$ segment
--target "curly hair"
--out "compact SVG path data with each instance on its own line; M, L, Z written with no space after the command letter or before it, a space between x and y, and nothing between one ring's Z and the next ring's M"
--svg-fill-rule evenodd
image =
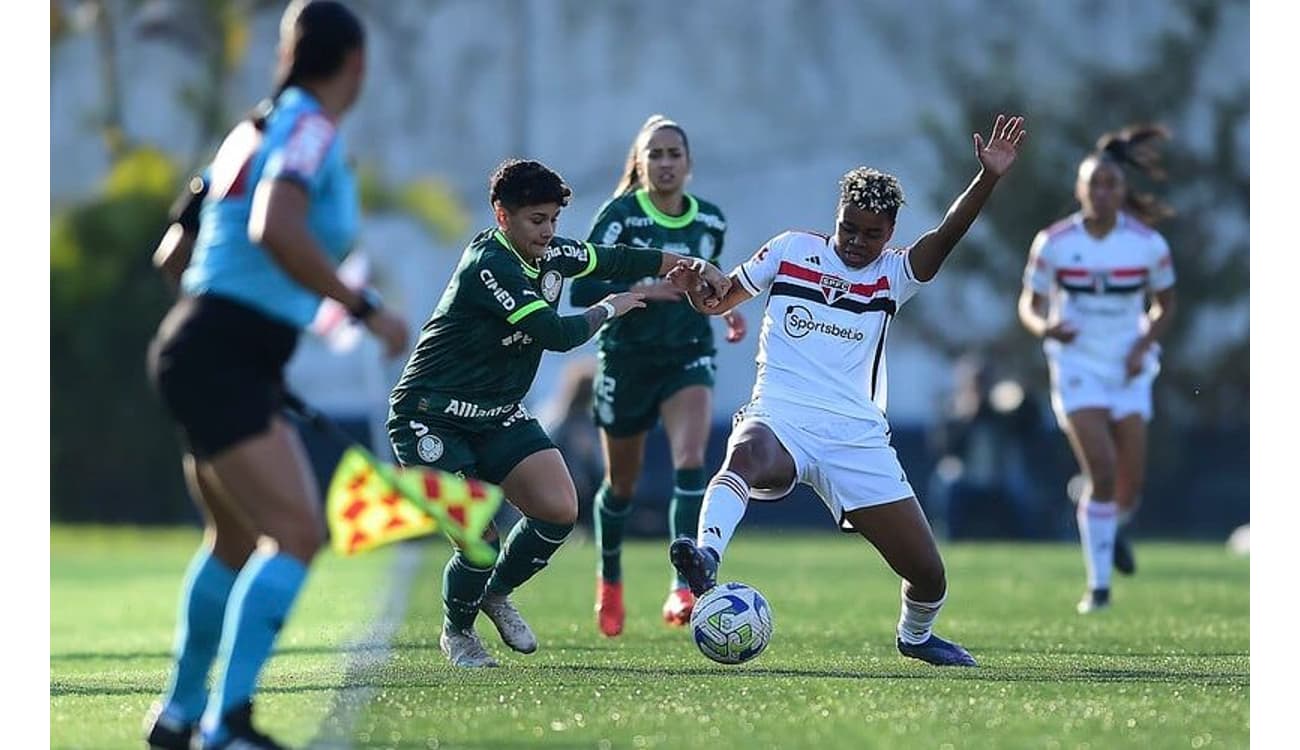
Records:
M893 175L881 172L875 169L861 166L851 170L843 175L840 181L840 205L852 205L867 211L888 215L891 220L896 220L898 211L906 203L900 181Z
M1163 124L1132 124L1115 131L1108 132L1099 137L1092 151L1087 158L1109 163L1120 169L1130 184L1132 174L1137 173L1152 181L1164 181L1167 175L1161 163L1160 144L1171 138L1171 132ZM1124 208L1148 226L1153 226L1163 220L1175 215L1176 211L1168 204L1151 193L1143 193L1130 188L1127 192Z
M537 161L531 160L509 159L499 165L493 173L489 182L491 205L499 203L511 212L526 206L555 203L562 207L568 204L572 191L559 174Z

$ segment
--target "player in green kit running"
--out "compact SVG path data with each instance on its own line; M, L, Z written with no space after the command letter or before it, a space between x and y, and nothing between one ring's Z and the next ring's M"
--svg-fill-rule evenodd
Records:
M599 364L594 383L595 422L601 429L607 475L594 501L595 533L599 551L596 612L599 630L611 638L621 634L625 621L620 554L624 524L642 468L646 436L661 417L669 441L674 470L674 489L668 515L670 537L694 535L708 476L703 465L710 427L715 347L709 318L693 310L676 287L652 276L632 284L598 281L588 277L575 282L571 291L573 305L588 306L610 293L630 291L643 293L646 306L609 322L599 332ZM656 114L643 124L634 140L613 198L601 208L588 238L593 242L662 248L716 263L721 252L726 225L718 207L685 191L692 167L688 137L680 124ZM687 624L695 599L684 580L674 574L661 615L669 625ZM745 336L744 320L737 311L725 316L728 341L735 343Z
M562 456L522 402L536 374L543 350L567 351L588 340L608 320L645 305L640 292L611 294L578 315L560 316L556 310L565 277L630 281L666 274L679 264L698 270L719 299L730 285L719 269L702 260L666 252L569 240L555 235L557 219L572 193L558 174L536 161L508 160L495 171L489 185L497 227L482 231L471 241L391 395L388 431L396 456L403 465L424 465L497 483L523 515L501 546L494 529L485 536L502 550L495 565L480 569L457 550L445 567L443 593L445 619L439 645L454 666L485 667L497 665L474 632L473 623L481 608L509 647L524 654L537 650L536 638L507 595L541 570L566 539L577 519L576 491Z

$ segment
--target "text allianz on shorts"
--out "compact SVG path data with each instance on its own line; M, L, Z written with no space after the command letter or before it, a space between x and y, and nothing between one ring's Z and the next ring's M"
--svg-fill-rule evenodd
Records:
M843 532L856 531L845 518L849 511L886 504L914 497L915 493L889 441L888 427L884 422L840 416L821 410L804 408L794 405L755 401L742 408L736 415L730 440L734 440L745 422L758 422L769 428L792 457L796 467L796 477L787 488L751 489L751 498L762 501L779 500L789 494L798 482L806 483L818 494Z

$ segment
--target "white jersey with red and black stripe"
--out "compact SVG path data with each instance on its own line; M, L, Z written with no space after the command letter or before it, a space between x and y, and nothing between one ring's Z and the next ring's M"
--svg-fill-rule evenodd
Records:
M888 249L864 268L849 268L840 260L829 237L805 232L785 232L772 239L733 273L754 297L770 290L761 329L753 400L770 406L775 402L821 410L838 416L860 418L880 423L882 435L889 431L884 419L887 397L885 339L896 310L924 285L915 279L905 250Z
M1044 342L1044 350L1053 361L1081 368L1116 382L1125 380L1124 360L1135 341L1147 331L1146 295L1172 288L1176 279L1167 242L1159 233L1129 215L1121 213L1114 228L1103 238L1092 237L1084 228L1082 214L1076 213L1039 232L1033 241L1023 283L1036 293L1048 296L1051 302L1049 320L1070 322L1079 332L1069 345L1050 338ZM1148 368L1158 369L1158 350L1152 347Z

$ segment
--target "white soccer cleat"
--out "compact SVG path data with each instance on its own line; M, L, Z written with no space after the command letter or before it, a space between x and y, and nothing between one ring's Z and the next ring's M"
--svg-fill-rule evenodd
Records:
M527 654L536 651L538 643L532 630L509 599L508 595L500 594L485 594L480 603L480 611L492 621L504 642L515 651Z
M488 653L474 630L449 630L445 624L440 637L440 647L453 666L468 668L498 667L498 662Z

